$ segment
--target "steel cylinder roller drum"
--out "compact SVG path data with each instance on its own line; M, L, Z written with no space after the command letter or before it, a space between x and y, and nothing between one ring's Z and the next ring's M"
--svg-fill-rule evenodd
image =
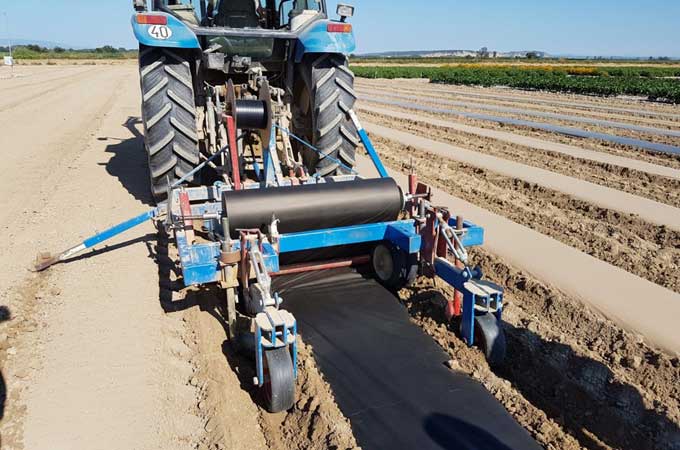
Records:
M404 205L403 192L392 178L381 178L346 182L334 182L296 186L224 192L222 200L223 204L223 212L228 219L231 237L236 238L240 229L261 229L265 232L273 217L280 220L278 227L279 233L291 233L316 229L334 228L396 220Z

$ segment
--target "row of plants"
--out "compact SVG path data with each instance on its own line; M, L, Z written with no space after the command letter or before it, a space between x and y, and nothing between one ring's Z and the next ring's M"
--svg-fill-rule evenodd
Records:
M655 66L678 65L679 61L665 57L634 60L626 59L604 58L576 59L547 57L543 58L506 58L502 57L494 58L487 58L468 56L464 57L456 56L430 57L417 56L409 57L370 57L351 55L352 62L370 65L398 64L402 65L419 64L425 64L437 66L447 64L462 64L475 63L505 65L546 65L599 66L617 66L624 65Z
M599 73L581 74L571 74L564 70L545 70L538 68L527 69L522 67L473 65L469 66L421 67L405 66L396 67L384 66L352 66L356 76L368 78L426 78L433 82L452 84L488 86L505 86L523 89L541 90L606 96L627 95L645 96L653 100L665 100L680 104L680 80L666 77L672 77L677 75L642 76L637 67L621 67L621 72L615 75Z
M465 64L445 65L441 67L493 70L511 70L528 71L551 72L562 73L573 76L632 77L657 78L663 78L680 77L680 67L651 67L629 66L609 67L587 66L543 64L521 65L481 64Z
M116 48L108 45L94 49L78 50L57 47L49 49L36 45L26 45L24 46L17 46L13 48L12 55L17 60L57 59L129 59L137 57L137 50L129 50L122 48ZM0 47L0 56L9 56L9 48L5 47Z

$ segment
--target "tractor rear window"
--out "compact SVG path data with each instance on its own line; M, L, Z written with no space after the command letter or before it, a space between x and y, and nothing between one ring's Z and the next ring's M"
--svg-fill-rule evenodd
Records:
M299 0L301 1L296 1L296 8L294 9L307 10L313 10L322 11L322 5L321 1L313 0Z

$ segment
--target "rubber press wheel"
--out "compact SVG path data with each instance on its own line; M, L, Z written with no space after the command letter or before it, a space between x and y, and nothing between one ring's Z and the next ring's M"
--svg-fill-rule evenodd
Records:
M507 345L505 333L495 315L491 313L475 316L475 341L480 349L484 352L487 361L491 367L496 367L502 364L505 358Z
M141 45L139 56L139 66L142 97L142 115L145 134L144 138L150 176L151 191L156 202L163 201L167 197L168 182L171 184L185 176L199 164L199 154L195 100L191 68L188 56L183 50L149 47ZM192 177L188 182L194 181Z
M265 377L265 382L262 388L266 409L272 413L276 413L289 410L293 407L295 400L295 384L293 364L288 346L276 349L268 350L264 351Z
M354 87L354 76L348 67L347 57L337 54L311 54L305 56L299 67L294 87L293 131L296 135L314 146L319 152L313 150L297 142L294 143L296 149L302 155L304 163L310 173L325 176L348 174L355 165L355 153L360 141L356 128L346 112L353 107L357 97Z
M409 255L401 251L393 245L389 243L383 243L375 246L371 255L371 264L377 280L389 289L398 290L413 283L417 277L418 269L418 264L413 255Z

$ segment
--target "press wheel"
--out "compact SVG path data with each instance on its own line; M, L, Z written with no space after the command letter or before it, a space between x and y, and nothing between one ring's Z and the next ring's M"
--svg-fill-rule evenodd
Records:
M289 410L293 407L295 400L295 387L294 370L290 352L287 346L278 349L266 350L264 354L265 381L262 389L266 409L272 413L276 413Z
M371 261L372 267L378 281L389 289L398 290L413 283L417 277L418 269L418 265L414 255L409 255L389 243L382 243L375 246L371 256Z

